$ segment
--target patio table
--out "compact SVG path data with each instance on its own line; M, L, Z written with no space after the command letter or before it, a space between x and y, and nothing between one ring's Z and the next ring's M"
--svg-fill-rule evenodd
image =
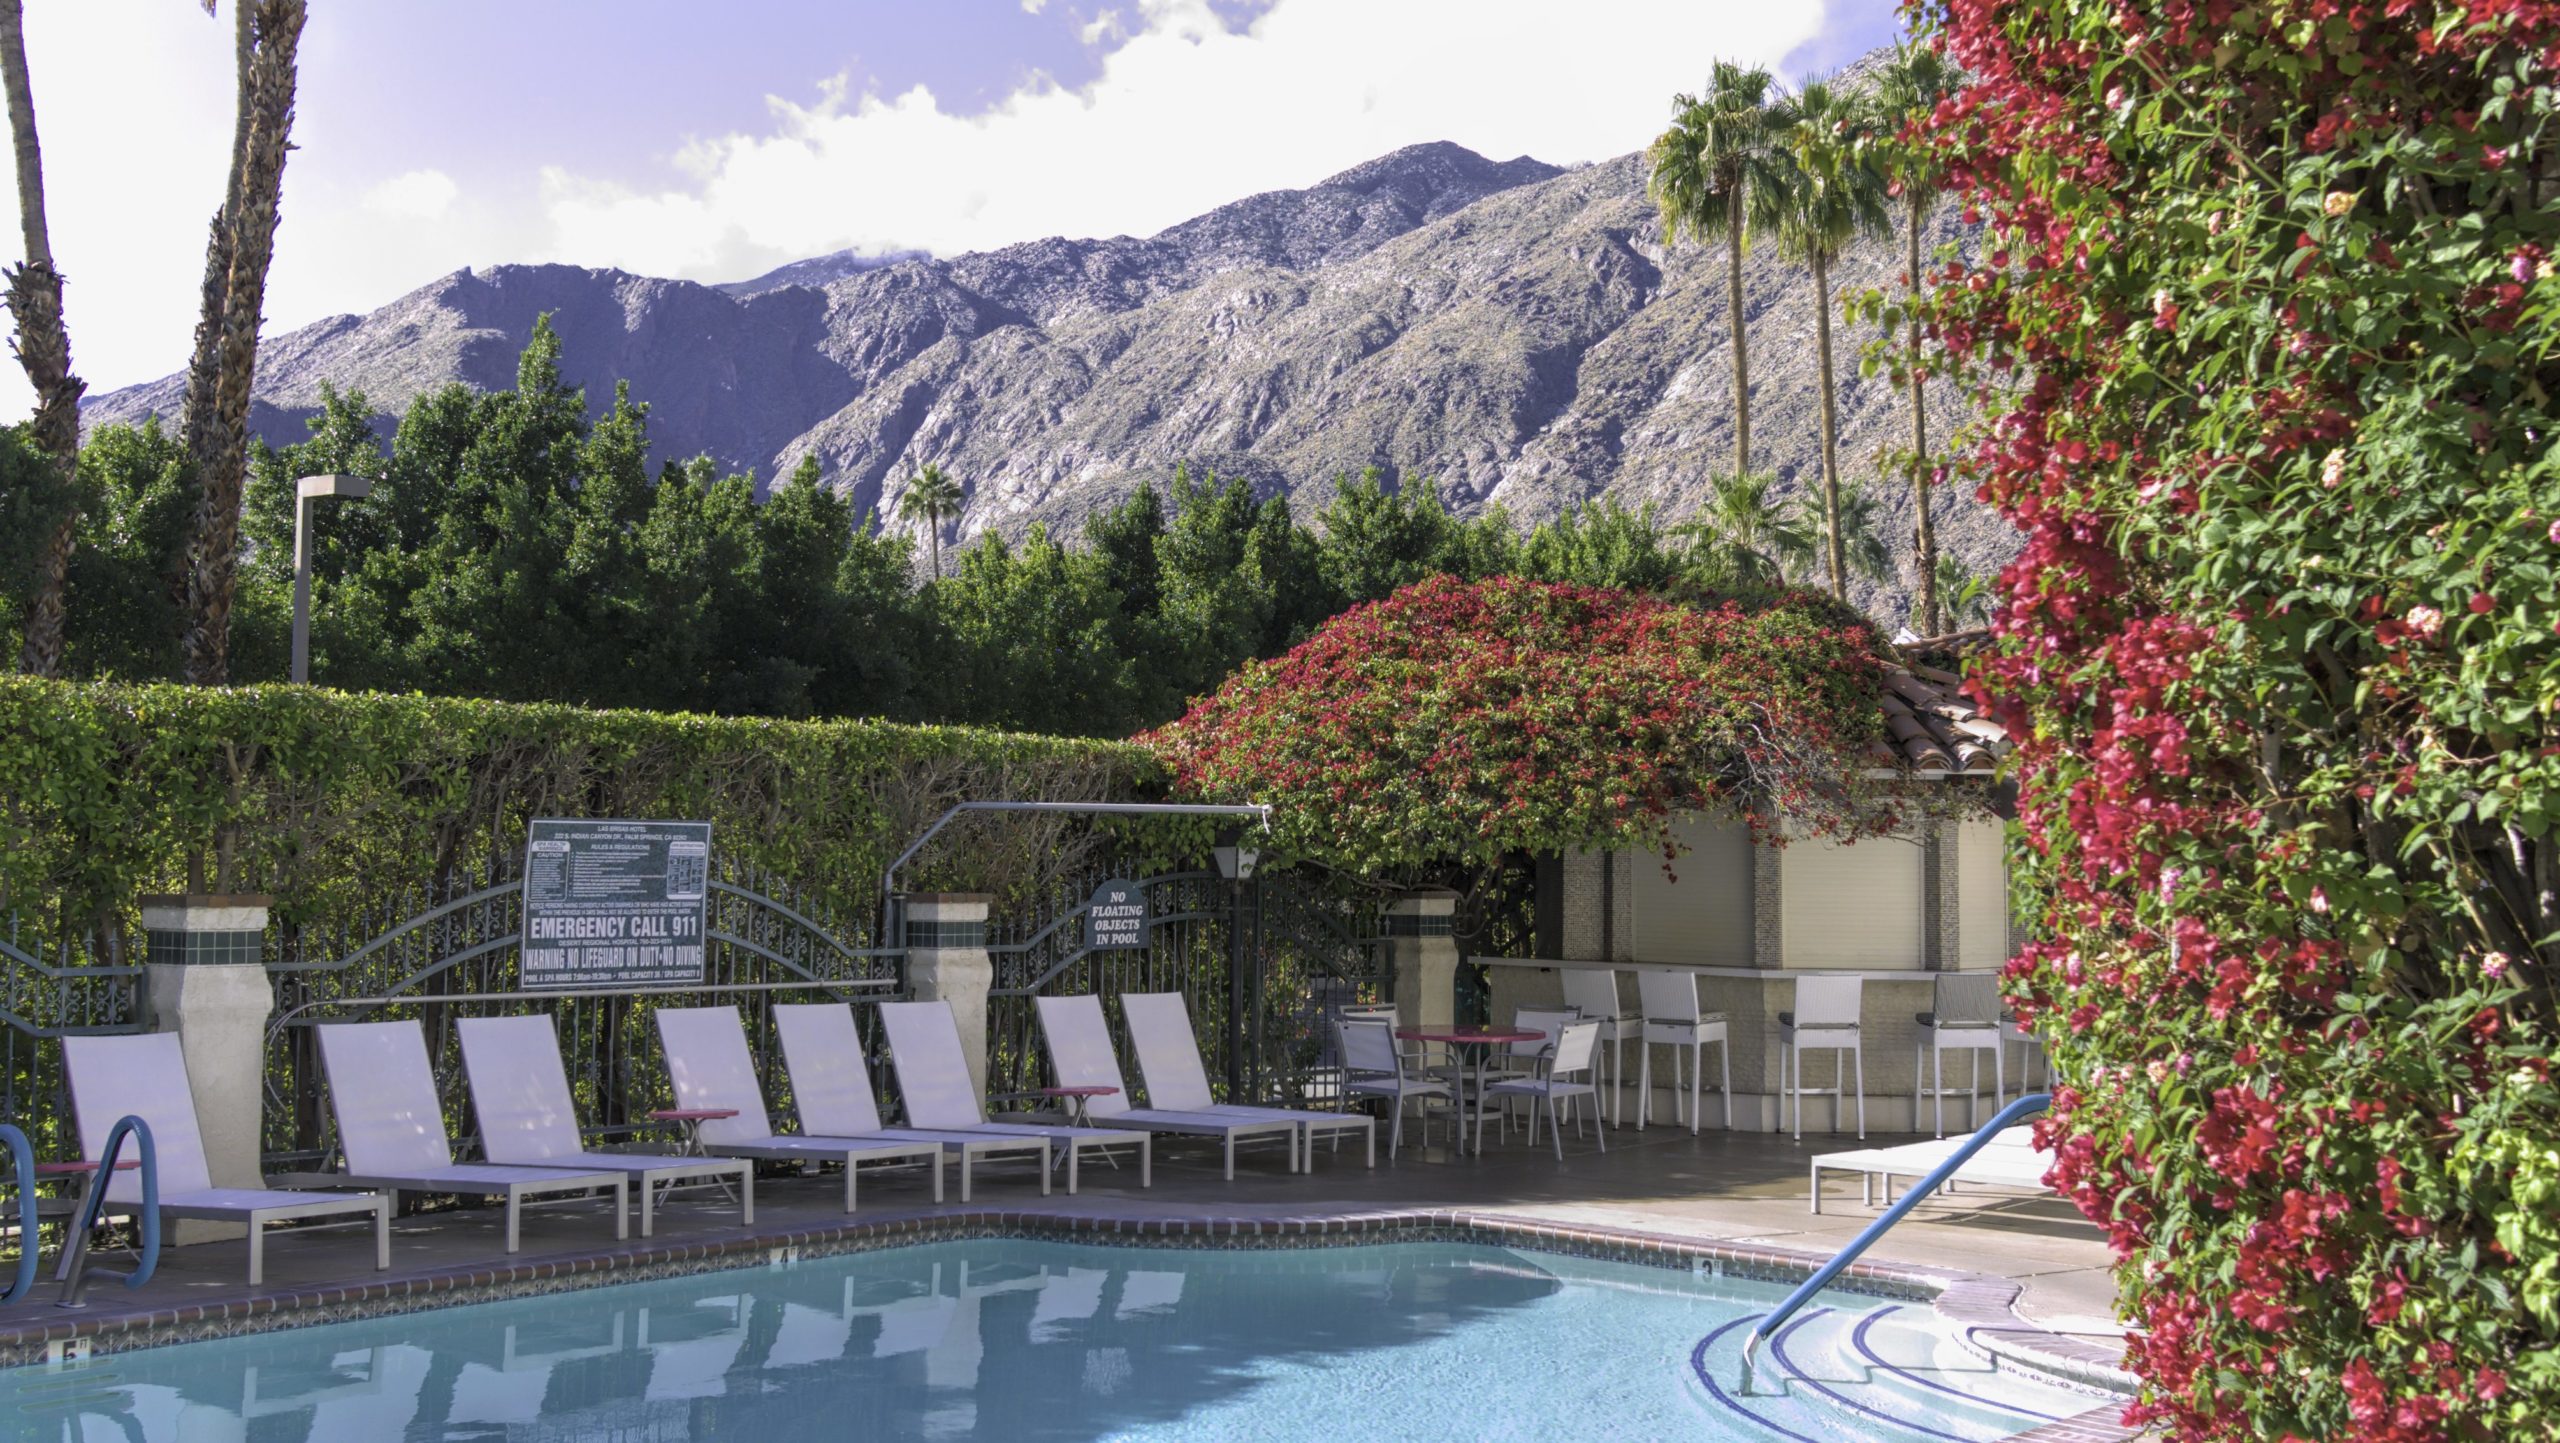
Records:
M1116 1095L1121 1091L1116 1085L1091 1085L1047 1087L1036 1089L1034 1094L1064 1102L1069 1124L1078 1127L1089 1126L1089 1103L1092 1098Z
M654 1121L679 1124L681 1135L676 1155L683 1157L708 1157L700 1137L701 1124L708 1121L728 1120L740 1116L737 1109L722 1108L674 1109L654 1109L649 1115ZM734 1201L737 1195L724 1179L713 1177L708 1185L715 1187L726 1197ZM676 1190L671 1186L666 1191Z
M1436 1043L1475 1050L1475 1094L1480 1108L1486 1085L1486 1065L1493 1047L1543 1040L1547 1036L1543 1031L1514 1028L1412 1027L1397 1029L1394 1035L1400 1040ZM1461 1154L1466 1151L1465 1129L1460 1127L1457 1149ZM1476 1151L1481 1154L1480 1134Z

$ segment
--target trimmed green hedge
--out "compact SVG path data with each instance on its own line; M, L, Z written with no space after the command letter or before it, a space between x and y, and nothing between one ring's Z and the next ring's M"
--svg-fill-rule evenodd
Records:
M865 917L884 865L951 803L966 799L1084 800L1156 795L1162 771L1144 750L1126 744L862 721L804 722L616 711L270 686L215 691L169 685L68 684L0 678L0 915L13 909L51 935L122 936L140 894L181 890L270 892L286 926L354 921L389 901L444 890L519 852L527 819L543 815L709 818L716 852L778 875L846 920ZM907 882L1009 892L1034 888L1076 862L1098 834L1077 823L1014 819L952 829Z

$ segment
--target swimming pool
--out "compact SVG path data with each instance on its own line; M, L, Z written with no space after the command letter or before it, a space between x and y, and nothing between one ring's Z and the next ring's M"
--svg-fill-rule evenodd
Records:
M97 1443L194 1443L198 1440L753 1440L758 1443L861 1439L1162 1440L1786 1439L1896 1442L2001 1439L2089 1409L2099 1400L1981 1362L1952 1343L1926 1305L1830 1293L1776 1339L1753 1388L1740 1382L1742 1333L1786 1291L1776 1285L1478 1245L1411 1243L1263 1251L1147 1249L1040 1241L990 1240L931 1244L427 1311L110 1355L74 1367L0 1372L0 1427L8 1436Z

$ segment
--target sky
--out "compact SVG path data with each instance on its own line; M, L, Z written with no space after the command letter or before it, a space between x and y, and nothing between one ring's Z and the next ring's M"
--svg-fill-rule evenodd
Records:
M1640 148L1718 56L1756 61L1791 79L1822 73L1894 38L1891 0L726 0L313 0L301 47L299 102L266 310L269 335L336 314L367 312L458 268L556 261L707 281L742 279L791 260L843 249L954 254L1050 235L1143 235L1259 190L1303 186L1403 145L1448 139L1498 159L1592 162ZM211 20L191 0L25 0L27 43L52 234L77 370L96 394L177 371L190 345L208 221L223 191L232 118L231 1ZM16 366L0 366L0 418L25 415L30 394ZM2 195L9 260L17 259L14 191Z

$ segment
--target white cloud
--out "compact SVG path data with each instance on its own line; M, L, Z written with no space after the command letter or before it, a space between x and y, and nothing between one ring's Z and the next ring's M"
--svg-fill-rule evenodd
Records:
M1401 145L1447 138L1499 159L1598 160L1637 148L1663 125L1671 93L1698 86L1711 56L1776 62L1823 27L1823 6L1680 0L1278 0L1245 31L1231 34L1196 0L1124 0L1112 23L1124 36L1091 84L1068 90L1039 75L984 114L956 115L924 88L888 96L778 75L801 99L769 98L768 121L752 131L694 139L673 107L663 135L640 139L665 159L653 183L606 178L584 164L578 136L522 133L511 155L393 152L374 131L365 66L399 62L372 54L354 21L316 12L305 37L302 97L266 311L271 334L338 312L365 311L457 267L544 259L719 281L834 249L968 251L1048 235L1145 234L1253 191L1304 185ZM29 42L57 255L70 281L67 307L77 365L99 391L168 374L183 364L194 321L206 222L221 194L231 121L230 28L159 0L87 0L29 8ZM0 418L24 412L24 378L0 356ZM12 199L0 185L0 237L15 237Z
M1401 145L1447 138L1499 159L1526 153L1557 162L1602 159L1639 148L1665 122L1670 94L1699 85L1708 57L1733 55L1774 63L1821 28L1820 7L1585 0L1566 8L1545 0L1282 0L1242 33L1228 33L1198 0L1146 0L1132 36L1109 56L1098 79L1075 90L1037 79L983 115L955 115L921 87L893 96L836 92L812 107L774 101L771 128L697 144L683 185L633 188L554 169L544 177L551 259L702 278L730 278L825 250L919 247L945 255L1048 235L1146 234L1243 194L1305 184Z

